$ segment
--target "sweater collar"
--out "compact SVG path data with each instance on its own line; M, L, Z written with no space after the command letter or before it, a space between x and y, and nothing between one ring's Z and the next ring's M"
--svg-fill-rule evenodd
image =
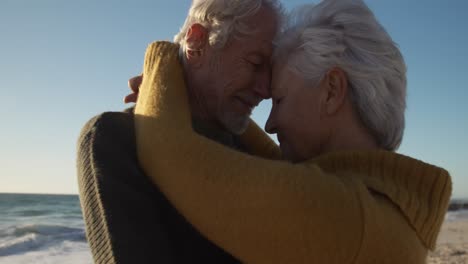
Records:
M398 206L425 245L432 250L435 248L436 240L445 216L448 206L452 188L450 175L446 170L403 155L387 151L380 150L376 151L352 151L328 153L311 160L325 171L335 173L344 172L351 173L357 177L369 188L388 197L394 204Z

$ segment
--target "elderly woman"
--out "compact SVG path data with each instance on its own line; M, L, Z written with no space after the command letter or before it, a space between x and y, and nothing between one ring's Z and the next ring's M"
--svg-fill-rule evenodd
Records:
M362 1L325 0L318 5L301 7L293 16L277 45L271 94L273 105L266 129L269 133L278 133L280 151L253 122L242 137L256 157L226 148L193 132L182 70L178 57L178 46L168 43L154 43L147 50L144 67L144 76L136 109L136 131L139 160L145 171L181 213L205 236L244 262L251 263L425 263L427 252L434 248L451 193L451 179L445 170L394 152L400 144L403 135L406 85L405 66L402 56L390 37ZM278 160L279 151L285 160Z

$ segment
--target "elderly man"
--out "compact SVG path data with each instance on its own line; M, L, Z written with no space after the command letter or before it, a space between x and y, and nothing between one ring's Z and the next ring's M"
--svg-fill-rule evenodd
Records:
M81 202L85 219L87 236L96 263L237 263L238 261L198 233L177 211L143 173L139 167L136 156L134 126L132 112L122 113L113 112L102 114L90 120L83 129L78 142L78 172ZM240 144L237 136L247 128L251 111L260 101L269 97L270 59L272 52L272 42L279 28L281 8L276 0L244 0L240 1L194 0L185 23L175 40L181 47L181 57L187 84L194 129L200 134L227 146L245 152L246 148ZM136 101L136 93L125 98L126 102ZM131 79L131 87L140 82L141 78Z

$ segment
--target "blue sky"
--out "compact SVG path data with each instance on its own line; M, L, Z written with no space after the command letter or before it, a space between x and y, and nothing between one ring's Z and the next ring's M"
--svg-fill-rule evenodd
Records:
M126 108L121 99L128 93L127 80L141 71L143 58L147 44L155 40L171 40L182 24L190 4L189 0L161 1L129 1L2 0L0 4L0 92L1 96L0 115L2 122L0 133L0 192L67 193L77 193L76 172L76 141L82 126L89 118L103 111L118 111ZM407 126L400 152L446 168L452 175L454 183L454 197L468 197L467 151L468 147L468 113L466 76L468 68L467 33L468 18L464 14L468 8L468 2L463 0L440 1L368 0L369 5L400 47L408 65L408 97ZM270 103L265 101L254 113L254 119L263 125L269 113ZM313 2L308 0L284 1L288 9L300 4Z

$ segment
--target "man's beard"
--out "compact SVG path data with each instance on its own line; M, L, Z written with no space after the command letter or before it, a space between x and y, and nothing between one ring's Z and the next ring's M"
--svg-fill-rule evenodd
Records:
M236 135L239 135L243 134L246 130L249 124L250 120L249 115L244 114L244 115L230 111L225 111L220 118L221 123L222 123L226 130Z

